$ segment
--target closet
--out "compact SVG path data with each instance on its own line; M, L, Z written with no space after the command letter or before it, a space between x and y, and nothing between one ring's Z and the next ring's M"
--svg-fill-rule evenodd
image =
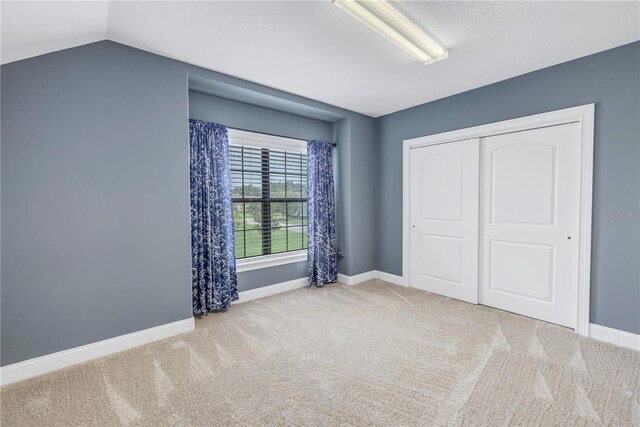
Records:
M484 136L409 147L408 231L409 243L409 286L469 302L486 305L572 328L576 328L580 268L582 135L583 123L575 121L508 132L495 131Z

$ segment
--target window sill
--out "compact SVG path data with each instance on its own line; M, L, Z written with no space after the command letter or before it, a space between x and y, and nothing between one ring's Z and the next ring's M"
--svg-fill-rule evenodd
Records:
M265 268L283 265L293 263L305 261L307 260L307 253L306 249L301 251L291 252L286 253L263 256L240 260L236 261L236 269L238 273L248 271Z

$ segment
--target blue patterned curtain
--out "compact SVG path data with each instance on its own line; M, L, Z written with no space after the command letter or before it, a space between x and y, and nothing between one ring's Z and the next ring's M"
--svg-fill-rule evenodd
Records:
M223 125L189 119L190 155L191 225L192 259L192 303L193 315L228 309L232 302L238 299L236 267L235 261L228 146L227 128Z
M313 140L308 142L308 157L307 161L308 179L308 220L309 224L308 265L309 284L320 286L337 281L337 246L335 222L335 196L333 175L332 144Z

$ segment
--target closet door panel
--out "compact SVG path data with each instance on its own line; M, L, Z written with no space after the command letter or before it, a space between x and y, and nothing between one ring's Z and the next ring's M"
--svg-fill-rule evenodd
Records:
M410 209L411 227L410 240L410 284L414 287L477 304L478 282L478 217L479 139L463 141L412 149L410 166L411 170Z
M578 272L578 248L580 196L580 128L577 123L568 124L488 137L481 139L482 200L481 227L481 276L480 303L569 327L575 327Z

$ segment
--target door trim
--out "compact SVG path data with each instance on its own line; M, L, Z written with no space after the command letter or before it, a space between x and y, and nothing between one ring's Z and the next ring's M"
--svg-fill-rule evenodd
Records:
M405 283L411 286L410 279L410 161L411 149L469 139L484 137L576 122L581 123L581 175L579 253L577 309L576 333L582 336L589 336L589 325L592 215L594 133L595 103L564 109L472 127L431 135L403 140L403 205L402 228L403 232L402 255L402 276Z

